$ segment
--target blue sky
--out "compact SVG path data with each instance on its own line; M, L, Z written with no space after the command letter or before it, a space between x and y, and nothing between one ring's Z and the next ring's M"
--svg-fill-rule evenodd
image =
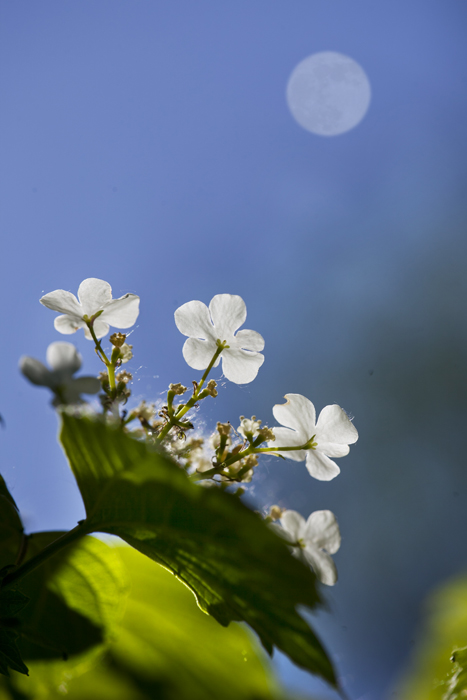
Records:
M332 508L341 523L343 546L336 558L341 580L329 596L333 614L320 617L319 630L335 656L350 697L383 697L406 662L420 615L420 601L433 586L467 565L458 532L463 531L467 480L462 469L465 372L466 155L467 10L463 3L296 0L292 2L137 1L17 2L0 7L1 195L3 329L2 470L32 529L71 528L82 514L79 496L56 441L56 419L45 392L29 386L16 369L23 353L43 359L49 342L64 339L53 330L53 313L38 304L41 295L60 287L75 292L83 278L94 276L110 281L116 297L131 290L141 296L141 315L133 333L135 397L157 399L170 383L195 379L180 354L183 341L172 320L175 308L191 298L208 302L215 293L239 293L248 304L247 326L264 335L266 360L255 383L245 387L227 386L203 414L207 424L254 414L272 423L271 407L287 392L304 393L320 408L336 401L354 416L361 440L342 463L342 475L330 484L313 483L301 464L266 462L253 495L261 505L276 501L307 514L316 508ZM365 119L354 130L334 138L315 137L295 124L285 102L286 83L295 65L311 53L329 50L347 54L362 65L372 85L372 101ZM77 334L72 339L83 354L85 374L100 370L90 344ZM280 662L287 681L311 692L318 686Z

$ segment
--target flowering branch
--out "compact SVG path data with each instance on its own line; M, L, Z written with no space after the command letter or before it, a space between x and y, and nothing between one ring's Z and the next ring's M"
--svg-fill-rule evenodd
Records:
M202 391L205 382L211 370L215 365L223 350L229 347L225 341L216 340L217 347L215 352L199 383L194 385L194 391L192 396L187 403L178 406L176 411L173 410L172 404L175 393L169 390L168 395L167 408L168 421L156 437L156 442L160 443L174 426L185 430L191 428L192 424L188 422L181 422L181 418L200 400L204 399L209 395L214 396L215 385Z

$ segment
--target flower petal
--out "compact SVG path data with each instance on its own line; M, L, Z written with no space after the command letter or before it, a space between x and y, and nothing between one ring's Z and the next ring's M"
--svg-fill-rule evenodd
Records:
M93 323L93 327L95 334L98 339L104 337L109 331L109 323L103 322L99 316ZM84 328L85 336L87 339L92 340L92 336L86 324L83 324Z
M225 340L230 338L241 325L245 322L247 313L245 303L239 295L220 294L213 297L209 305L209 309L212 319L220 340Z
M258 332L250 330L245 329L239 330L235 336L235 340L237 341L236 346L243 349L251 351L260 351L264 349L265 342L262 336Z
M74 294L64 290L56 290L45 295L40 299L40 303L50 309L58 312L73 316L77 318L81 319L84 313L84 312Z
M358 432L343 409L335 404L324 407L320 414L317 423L317 440L323 442L345 444L352 444L356 442L358 438Z
M306 521L301 514L294 510L287 510L281 515L280 521L283 527L291 536L291 541L296 542L303 537L306 525Z
M79 394L83 393L88 394L94 394L98 393L101 389L101 384L99 380L95 377L89 376L83 376L72 380L70 383L77 392Z
M285 394L286 404L278 404L273 407L273 414L277 421L285 426L293 429L300 433L302 439L300 445L308 441L316 431L315 424L315 410L314 406L310 400L303 396L298 394Z
M110 284L102 280L95 278L88 278L81 283L78 289L78 297L83 308L83 314L91 316L104 307L112 300L112 292Z
M71 334L77 331L81 327L86 327L85 322L78 319L78 317L65 314L67 315L60 315L54 319L54 326L57 331L63 334Z
M217 348L213 340L201 340L197 338L188 338L184 344L183 349L183 356L188 365L194 369L199 370L203 370L207 368L210 363ZM214 366L218 366L220 359L219 357Z
M179 331L183 334L190 337L206 340L215 340L215 334L208 309L206 305L200 301L193 300L184 304L176 310L174 316L176 325Z
M48 365L55 371L64 372L70 375L78 371L82 363L82 359L75 346L70 343L58 341L50 344L47 349L46 357Z
M264 361L264 356L259 353L251 353L244 350L230 348L223 351L221 355L223 362L223 373L228 380L234 383L241 384L245 384L254 380L257 375L259 369Z
M331 554L335 553L339 549L341 542L341 537L339 527L336 519L333 513L328 510L314 511L309 517L306 523L303 536L306 543L311 543L320 548L325 549Z
M286 459L291 459L295 461L305 461L307 454L307 450L298 450L281 452L280 447L291 446L299 446L304 443L301 435L297 432L288 428L275 427L273 430L277 440L268 442L268 447L272 447L277 450L278 453L283 455Z
M308 546L302 551L309 565L311 566L317 577L321 582L327 585L334 585L337 581L337 570L335 564L330 555L317 548L312 546Z
M129 293L118 299L113 300L107 304L102 315L98 318L112 326L120 328L128 328L134 325L139 314L139 309L140 297L134 294Z
M46 366L35 358L27 356L20 357L19 366L20 370L25 377L32 383L36 385L51 387L54 385L53 376Z
M330 459L325 455L317 450L307 450L306 466L311 476L322 481L329 481L335 478L340 473L340 469L337 464Z
M347 455L350 451L350 447L345 444L331 443L326 443L319 441L318 444L317 450L323 453L329 457L336 458L342 457Z

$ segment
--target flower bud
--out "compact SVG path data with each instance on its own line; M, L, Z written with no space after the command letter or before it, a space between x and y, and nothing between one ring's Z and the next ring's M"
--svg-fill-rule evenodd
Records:
M119 332L116 332L111 335L109 339L112 345L116 347L120 348L125 344L126 336L126 335Z
M217 384L215 380L209 380L207 385L206 390L208 394L215 398L218 394L217 389L216 391Z
M170 383L172 384L169 384L169 391L173 392L176 395L180 395L184 394L187 390L187 387L184 386L180 383L174 384Z
M258 435L262 438L262 442L267 441L275 441L276 437L272 429L266 426L258 430Z
M116 375L116 379L118 383L122 382L122 383L126 384L133 379L133 378L132 374L126 371L121 371Z
M281 518L284 511L285 510L276 505L272 505L270 509L269 516L273 522L274 521L277 520Z

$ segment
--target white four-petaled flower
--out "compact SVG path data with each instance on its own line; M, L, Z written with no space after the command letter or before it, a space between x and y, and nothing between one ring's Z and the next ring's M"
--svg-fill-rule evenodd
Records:
M334 585L337 580L337 571L333 560L330 555L335 553L339 549L341 541L340 531L334 514L328 510L324 510L313 512L306 521L299 513L293 510L286 510L281 516L280 521L282 528L275 526L274 530L292 544L291 549L292 553L304 563L311 567L320 581L327 585Z
M108 334L109 326L120 328L129 328L135 323L139 313L139 296L129 293L117 299L112 299L112 292L110 284L102 280L94 278L88 278L81 283L78 290L78 299L70 292L63 290L56 290L43 296L39 302L46 307L63 314L55 318L54 325L57 331L64 334L70 334L75 332L80 328L84 328L86 338L93 339L83 317L90 319L99 314L93 322L93 329L98 339Z
M349 445L355 443L359 437L356 429L343 409L336 405L330 405L323 408L316 423L316 413L313 403L305 397L299 394L286 394L286 404L275 405L273 409L274 418L285 427L277 427L273 428L276 438L275 442L268 443L268 447L274 447L283 456L296 461L306 460L306 466L310 474L318 480L328 481L336 477L341 472L338 466L330 457L338 458L347 455L349 451ZM281 452L279 447L292 446L298 446L306 444L314 436L313 447L305 450L298 450Z
M221 356L215 362L214 367L218 366L221 358L223 363L222 367L225 378L237 384L250 383L255 377L264 360L264 356L258 352L264 349L264 340L260 334L251 330L237 330L246 321L246 306L241 296L226 294L218 294L211 300L209 308L200 301L189 301L175 311L175 323L180 332L189 337L183 347L183 355L188 365L196 370L203 370L208 367L217 349L217 341L226 342L228 346L222 352Z
M52 369L49 369L37 359L27 356L21 357L19 365L21 371L33 384L50 388L56 394L53 404L56 406L64 404L73 404L81 402L81 394L97 394L101 387L99 380L95 377L89 376L74 378L73 375L81 368L82 358L74 346L67 342L54 342L48 346L46 354L47 362Z

